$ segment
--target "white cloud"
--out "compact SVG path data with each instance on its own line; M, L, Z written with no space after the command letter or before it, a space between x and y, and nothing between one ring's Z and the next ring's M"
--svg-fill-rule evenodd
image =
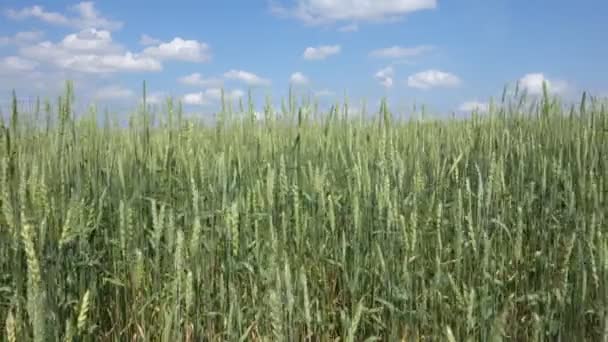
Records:
M208 103L204 96L204 92L199 92L197 93L192 93L186 94L182 97L182 101L186 104L191 105L203 105Z
M103 100L122 99L126 99L134 96L136 94L131 89L125 88L121 86L115 85L108 86L97 90L93 96L97 99Z
M205 90L204 95L204 96L210 100L216 101L220 101L221 99L221 92L222 92L221 88L210 88ZM226 100L232 100L237 99L244 96L245 95L244 91L243 91L239 89L235 89L231 91L226 91L224 92L224 96Z
M158 45L162 43L163 42L159 39L154 38L146 34L142 34L139 42L140 44L145 46L154 45Z
M71 54L66 49L61 46L48 41L43 41L45 42L38 43L34 45L23 47L19 50L20 54L26 57L44 62L56 63L59 59L64 58L68 58Z
M167 96L168 95L164 92L151 92L153 93L146 94L146 102L149 104L160 104Z
M325 59L329 56L337 54L341 52L341 45L322 45L324 46L312 47L307 47L303 54L304 59L311 60L321 60Z
M79 18L75 20L77 27L85 27L83 28L95 27L103 29L113 30L117 30L123 27L123 23L117 21L113 21L100 16L97 10L95 9L94 2L90 1L84 1L86 2L81 2L71 8L79 14Z
M261 77L253 73L241 70L232 69L223 74L223 78L219 77L205 77L199 73L194 73L178 78L179 83L192 86L203 87L211 87L219 90L224 83L224 79L229 80L236 80L252 86L262 86L271 84L270 80Z
M228 93L228 98L231 99L236 99L241 98L245 96L245 92L244 91L239 89L235 89Z
M13 44L31 43L32 42L38 41L44 36L44 32L40 31L25 31L21 32L17 32L13 37L3 36L0 37L0 46L4 45Z
M18 42L31 42L40 40L44 35L44 32L40 31L22 31L24 32L19 32L15 34L15 40Z
M77 51L96 51L103 52L120 51L121 47L113 43L111 34L109 31L90 28L65 36L61 43L62 46L67 49Z
M69 34L59 44L46 41L29 46L22 47L19 51L22 56L44 63L48 63L58 68L90 73L108 73L120 71L158 71L162 69L160 61L148 56L144 56L127 51L119 45L114 43L109 31L92 29L86 29L77 33Z
M437 70L428 70L426 71L420 72L412 75L408 77L408 85L411 87L421 89L428 89L436 87L455 87L461 84L461 80L457 76L453 74Z
M468 101L463 103L459 106L458 110L462 112L471 112L476 110L480 112L487 112L489 109L489 104L485 102L480 102L475 100L473 101Z
M300 85L304 85L309 83L309 80L307 76L300 72L294 72L290 77L290 82L294 84Z
M46 11L43 6L36 5L18 10L10 9L6 11L6 15L12 19L21 20L31 18L36 18L49 24L72 27L82 29L95 27L100 29L115 30L121 29L123 25L122 22L110 20L100 15L92 1L83 1L69 8L70 12L75 12L76 16L70 17L60 13Z
M223 84L223 80L219 78L205 78L199 73L194 73L189 75L181 77L177 80L181 83L187 85L205 87L211 86L215 87L219 86Z
M221 100L221 96L222 90L219 88L212 88L205 90L204 95L205 96L210 99L217 100ZM227 95L226 93L225 96Z
M63 66L70 69L87 72L98 72L135 71L158 71L162 70L162 66L159 61L152 58L139 56L129 52L121 55L106 55L102 56L88 55L74 57L64 62Z
M356 32L359 30L359 26L357 24L353 23L352 24L348 24L340 27L338 29L339 32Z
M96 54L92 53L84 54L73 54L68 50L57 46L48 42L44 42L34 46L25 48L21 50L22 54L28 57L42 61L47 61L60 68L90 73L108 73L120 71L157 71L162 70L162 66L160 62L152 58L140 56L129 52L122 54Z
M240 70L233 70L235 69L225 72L224 77L228 79L238 80L243 82L249 85L255 86L256 85L268 85L271 83L270 80L261 77L255 74L246 71Z
M157 46L147 48L142 52L146 55L161 59L169 59L194 62L208 62L211 58L209 46L205 43L194 40L185 40L179 37L175 37L172 41L166 43L162 43Z
M540 73L531 73L525 75L519 80L519 84L522 90L526 90L528 94L533 95L541 95L543 92L543 82L545 82L549 91L557 93L562 93L566 90L568 86L566 82L561 80L549 80L544 74Z
M318 24L352 20L363 21L374 21L393 20L398 19L410 13L422 10L433 9L437 7L437 0L297 0L296 6L291 8L283 7L277 4L273 5L272 10L279 15L294 17L307 23L312 24Z
M186 94L182 97L182 101L186 104L193 105L206 105L215 102L220 101L222 92L221 88L210 88L203 91L194 93L190 93ZM225 100L232 100L240 98L245 95L244 91L239 89L235 89L224 93Z
M393 85L394 70L391 66L384 68L375 73L374 77L378 80L383 87L387 88L391 88Z
M65 91L65 80L68 78L73 81L79 98L92 99L95 92L99 87L98 81L88 75L81 73L67 73L62 70L45 68L41 66L31 71L20 71L3 75L0 71L0 79L4 78L4 82L0 82L0 93L9 94L12 89L16 89L18 96L26 96L32 98L39 96L42 98L55 98L60 95ZM83 105L81 109L86 110L85 102L78 101ZM2 57L0 57L1 64Z
M62 25L68 25L69 21L67 17L59 13L53 12L48 12L41 6L36 5L34 6L28 7L18 10L10 9L6 11L6 15L11 18L19 20L29 18L37 18L43 21L51 24Z
M18 56L8 56L0 59L0 73L24 72L31 71L35 69L38 65L38 63Z
M403 46L394 46L386 48L374 50L369 55L373 57L384 58L397 58L412 57L420 55L428 51L432 50L432 46L401 47Z

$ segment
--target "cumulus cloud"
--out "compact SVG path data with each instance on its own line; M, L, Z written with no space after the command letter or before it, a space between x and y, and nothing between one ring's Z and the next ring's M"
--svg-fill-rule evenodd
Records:
M89 73L108 73L120 71L158 71L162 69L162 64L156 59L127 51L121 46L113 42L110 32L105 30L86 29L76 33L66 35L58 44L47 41L28 46L21 47L19 51L22 56L42 63L46 63L59 68Z
M40 31L22 31L24 32L19 32L15 34L15 40L19 42L29 42L41 40L44 35L44 32Z
M271 83L270 80L261 77L253 73L241 70L233 70L235 69L225 72L224 77L228 79L237 80L245 83L249 85L256 86L268 85Z
M32 70L23 70L4 73L0 70L0 93L7 95L14 89L20 97L29 97L34 98L39 95L42 98L55 98L60 95L65 91L65 82L67 77L73 81L79 98L83 98L85 102L80 102L83 106L88 99L93 99L95 92L99 87L99 79L83 73L68 72L58 69L51 69L41 64ZM2 62L3 57L0 57L0 65Z
M307 76L300 72L294 72L290 77L290 81L292 84L299 85L304 85L309 83L309 80Z
M93 96L97 99L104 100L127 99L134 96L135 94L133 90L117 85L112 85L108 86L98 89Z
M124 54L118 55L83 55L75 56L59 61L59 65L67 69L72 69L78 71L94 73L108 73L120 71L158 71L162 70L162 66L159 61L148 57L144 57L136 55L130 52Z
M207 98L214 101L220 101L221 99L221 88L209 88L211 89L206 89L204 93ZM232 89L234 90L224 92L224 96L226 100L232 100L240 98L244 96L245 95L244 91L243 91L239 89Z
M146 103L152 105L159 104L169 97L169 94L165 92L159 91L154 92L146 93ZM141 102L143 102L143 98L140 98Z
M374 78L379 81L379 82L382 86L386 88L390 88L393 86L394 70L391 66L384 68L375 73Z
M460 78L455 75L450 73L432 69L414 74L408 77L408 85L411 87L421 89L428 89L438 87L455 87L461 84Z
M207 102L202 91L197 93L190 93L186 94L182 97L182 101L186 104L191 105L200 105L207 104Z
M47 62L56 67L77 71L91 73L108 73L120 71L157 71L162 70L162 66L159 61L149 57L142 56L128 52L120 53L116 52L94 51L77 51L60 44L55 44L47 41L31 46L22 48L20 51L23 56L43 62ZM84 48L86 44L79 47ZM91 48L94 46L87 46Z
M312 47L307 47L303 54L303 58L309 60L322 60L332 55L335 55L341 52L341 45L322 45L324 46Z
M458 108L459 111L464 112L473 112L471 111L487 112L489 109L489 104L485 102L481 102L474 100L472 101L468 101L461 104Z
M244 91L239 89L234 89L236 90L232 90L229 94L229 98L232 99L236 99L241 98L245 96L245 92Z
M547 89L551 92L558 93L562 93L566 90L568 85L565 81L559 80L548 79L543 73L531 73L525 75L519 79L519 84L521 88L531 95L541 95L543 92L543 82L547 84Z
M200 87L212 87L217 92L224 83L225 80L233 80L241 82L251 86L261 86L270 85L271 81L248 71L232 69L226 72L220 77L205 77L199 73L194 73L178 78L178 82L185 85Z
M221 98L222 90L219 88L212 88L205 90L204 95L205 96L210 99L215 100L221 100ZM226 93L225 96L227 95Z
M222 90L219 88L210 88L203 91L194 93L190 93L186 94L182 97L182 101L186 104L191 105L207 105L213 102L221 101L221 96ZM244 96L245 92L239 89L235 89L224 93L225 100L231 100L240 98Z
M281 16L294 17L308 24L319 24L343 21L375 21L394 20L399 19L406 15L417 11L433 9L437 7L437 0L297 0L295 6L291 7L285 7L274 3L271 8L274 13Z
M115 21L102 17L95 8L94 2L91 1L81 2L71 8L80 15L75 21L77 27L94 27L111 30L117 30L123 27L123 23L121 22Z
M162 43L163 42L159 39L154 38L146 34L142 34L139 42L140 44L145 46L154 45L158 45Z
M206 43L195 40L186 40L176 36L171 42L161 43L157 46L152 46L144 49L143 54L163 60L170 60L168 59L195 62L208 62L211 58L210 48Z
M19 9L8 9L5 13L8 17L17 20L22 20L32 18L38 19L49 24L84 29L93 27L101 29L112 30L118 30L123 27L123 23L118 21L111 20L102 16L95 7L94 1L83 1L67 9L75 15L71 16L60 13L47 11L43 6L36 5Z
M69 51L62 47L58 44L55 44L49 41L44 41L30 46L22 47L19 51L21 55L31 59L38 60L43 62L47 62L55 64L62 58L68 58L70 55Z
M11 37L7 36L0 36L0 46L4 45L13 44L21 44L35 42L40 40L44 36L44 32L40 31L22 31L24 32L19 32L15 34L15 35Z
M178 78L178 82L186 85L195 86L206 87L211 86L215 87L219 86L223 84L223 80L219 78L205 78L199 73L192 73L192 74Z
M38 63L18 56L8 56L0 59L0 73L26 72L34 70L38 65Z
M20 54L25 57L60 68L89 73L108 73L122 71L162 71L162 61L170 59L201 62L210 59L209 50L206 44L193 40L184 40L178 37L169 42L146 48L142 53L135 53L128 51L122 46L114 42L110 31L88 28L65 36L60 42L56 43L45 41L33 45L21 47Z
M84 51L113 52L120 51L121 47L114 43L110 32L105 30L99 30L92 28L81 31L77 33L69 34L65 36L61 43L61 46L67 49L77 51Z
M391 58L393 59L418 56L433 49L433 47L429 46L404 47L395 45L390 47L374 50L370 52L370 56L380 58Z
M55 12L49 12L45 10L42 6L34 5L36 6L27 7L20 10L10 9L6 10L6 15L10 18L18 20L29 18L36 18L50 24L61 25L68 25L69 21L67 17L59 13Z

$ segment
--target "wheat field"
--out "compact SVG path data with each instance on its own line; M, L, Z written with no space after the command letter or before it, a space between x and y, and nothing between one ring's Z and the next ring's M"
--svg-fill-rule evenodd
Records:
M94 109L74 115L74 92L70 83L58 101L39 103L32 113L21 112L16 103L1 124L0 161L0 320L2 341L567 341L608 341L608 103L584 95L574 107L547 93L535 100L517 93L492 104L489 113L473 113L465 118L397 117L384 101L379 109L353 115L346 101L321 112L311 99L286 98L279 112L267 104L261 118L255 114L253 103L224 104L213 126L183 115L180 104L169 100L157 111L144 104L131 114L126 127Z

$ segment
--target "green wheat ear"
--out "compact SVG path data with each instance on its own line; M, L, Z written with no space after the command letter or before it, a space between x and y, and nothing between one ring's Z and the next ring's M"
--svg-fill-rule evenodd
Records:
M87 290L84 295L81 301L80 311L79 312L77 320L77 328L79 333L82 334L84 331L87 325L88 315L90 302L89 304L89 298L90 294L89 290Z
M64 337L64 342L72 342L74 337L74 332L73 321L71 318L67 318L69 319L66 319Z
M17 330L16 325L17 325L14 317L12 313L13 312L9 310L9 312L7 316L5 324L6 328L6 332L7 340L9 342L16 342L17 340Z
M81 216L82 212L82 204L72 200L68 209L67 213L66 218L63 225L61 235L59 242L60 247L62 248L74 241L78 236L80 232L77 227L78 221Z
M194 306L195 300L194 281L193 276L193 272L189 270L188 271L186 277L186 282L185 287L186 285L185 293L186 311L189 315L191 313Z
M34 341L44 341L46 334L46 320L45 303L46 297L44 288L42 284L40 265L34 243L33 228L31 224L27 223L24 215L22 215L23 228L21 233L25 251L28 270L27 303L27 308L34 332Z
M0 193L2 206L2 213L4 217L5 221L8 226L14 226L15 224L14 213L12 203L10 186L8 176L8 162L6 156L0 160L1 162L0 177L0 184L2 187L2 192Z
M140 249L136 249L134 254L135 260L135 264L132 273L132 277L134 290L136 294L143 290L144 281L145 273L144 256Z
M447 326L446 327L446 335L448 342L456 342L456 339L454 335L452 330L449 325Z
M355 313L352 319L351 324L348 330L348 335L347 333L346 341L350 342L354 342L356 337L356 333L359 327L360 322L363 312L365 308L363 304L363 298L358 302Z

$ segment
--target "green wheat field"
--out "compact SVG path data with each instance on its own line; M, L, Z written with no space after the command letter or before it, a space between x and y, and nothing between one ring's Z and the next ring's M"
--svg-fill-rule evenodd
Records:
M169 100L156 110L145 104L145 84L141 104L122 125L94 108L75 114L72 84L67 82L65 93L57 101L39 102L31 112L22 111L15 103L2 121L0 140L0 341L547 341L608 341L608 102L583 95L572 107L546 92L536 100L516 92L492 103L489 112L435 119L419 110L398 117L384 101L380 107L353 115L346 100L323 112L309 99L289 96L278 110L267 104L260 118L250 101L224 103L213 125L182 114L180 105Z

